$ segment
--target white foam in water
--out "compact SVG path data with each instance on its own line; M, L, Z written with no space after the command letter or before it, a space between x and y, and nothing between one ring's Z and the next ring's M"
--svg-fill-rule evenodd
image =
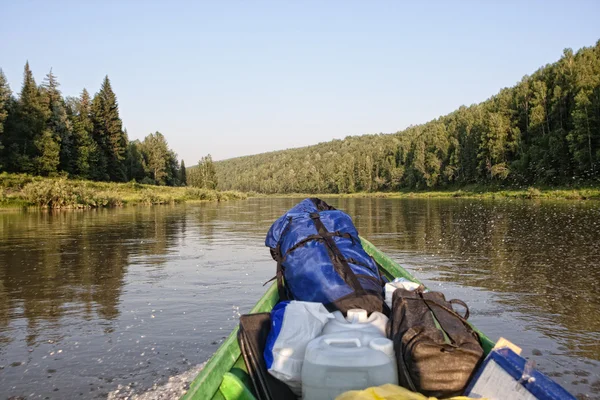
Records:
M179 399L188 389L190 384L193 380L206 364L205 362L181 374L171 376L165 384L161 385L156 385L147 391L140 393L136 393L137 389L130 385L124 386L120 385L117 389L109 393L107 399L112 400L171 400Z

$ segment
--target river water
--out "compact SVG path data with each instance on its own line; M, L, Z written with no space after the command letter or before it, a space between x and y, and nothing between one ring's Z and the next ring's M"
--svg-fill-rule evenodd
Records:
M262 284L274 275L275 266L263 241L271 222L299 200L264 198L236 202L81 211L0 212L0 399L16 396L47 399L80 398L103 398L122 384L141 392L206 360L265 290ZM449 298L460 298L470 304L472 321L495 341L502 335L524 348L523 354L579 398L600 399L600 204L596 202L551 202L450 199L326 199L330 203L352 215L359 232L435 290L444 291Z

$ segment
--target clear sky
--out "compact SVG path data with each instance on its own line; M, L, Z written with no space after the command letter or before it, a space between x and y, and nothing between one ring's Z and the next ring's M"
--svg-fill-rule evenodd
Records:
M190 166L208 152L219 159L311 144L352 135L395 132L413 124L420 124L464 105L483 101L503 87L510 86L541 66L557 60L565 47L577 48L593 45L600 37L600 1L326 1L108 1L22 1L0 0L0 66L7 76L14 92L20 91L24 63L28 59L39 84L52 66L64 95L78 95L84 87L94 94L107 73L119 100L121 116L132 140L158 130L165 135L170 145Z

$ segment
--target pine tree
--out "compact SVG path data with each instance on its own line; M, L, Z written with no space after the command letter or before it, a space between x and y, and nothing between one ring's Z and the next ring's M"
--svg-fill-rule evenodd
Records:
M181 186L187 186L187 179L185 163L183 159L182 158L180 166L180 170L179 181Z
M173 150L169 150L167 154L166 170L167 170L166 184L169 186L180 186L179 176L180 178L179 164L177 160L177 155Z
M93 124L90 116L91 110L91 101L90 96L87 90L83 89L80 97L71 99L69 110L71 117L73 128L73 132L74 174L85 179L93 179L95 172L99 167L99 147L92 137L93 131ZM96 179L102 179L97 176Z
M106 76L103 82L100 90L95 96L92 102L91 112L94 129L93 130L93 136L100 149L101 155L99 165L103 170L95 175L101 179L105 177L112 181L126 181L126 175L125 156L126 158L128 140L122 126L122 122L119 116L118 105L116 97L112 89L108 76Z
M34 144L39 153L35 160L35 170L38 175L50 175L56 173L60 162L60 146L56 139L55 134L49 129L45 129L40 136L36 137Z
M90 106L90 119L92 122L92 138L98 150L97 153L98 158L96 168L90 172L90 178L94 180L102 180L106 181L110 180L108 169L108 164L106 150L107 146L106 141L106 136L102 119L102 111L103 105L99 93L96 93Z
M41 89L42 100L46 109L46 113L48 117L46 124L47 129L51 134L52 139L60 146L58 169L73 175L75 168L75 152L72 125L67 115L65 103L58 88L59 84L51 69L45 79ZM49 154L44 154L45 160L44 165L52 164L50 158L53 151ZM43 147L46 149L49 142ZM50 140L50 137L44 140ZM56 171L47 171L50 173Z
M14 106L14 112L9 113L5 125L5 138L4 151L7 170L13 172L38 172L37 158L42 155L40 149L49 149L53 146L46 146L48 139L42 140L47 114L42 102L41 96L28 63L24 66L24 74L23 85L18 100Z
M3 140L4 124L6 120L8 115L9 109L12 105L12 93L6 78L1 68L0 70L0 171L3 167Z

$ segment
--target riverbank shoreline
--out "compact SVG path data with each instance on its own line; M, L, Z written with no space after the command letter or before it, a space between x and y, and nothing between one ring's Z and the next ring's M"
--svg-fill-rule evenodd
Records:
M249 193L249 197L297 198L301 197L342 198L465 198L488 199L524 199L528 200L535 199L562 200L600 200L600 187L580 187L582 188L548 187L507 188L489 187L476 185L457 188L452 188L426 191L428 190L416 191L405 190L394 192L373 192L339 193L310 194L302 193L278 194L271 194Z
M80 209L114 207L134 205L154 205L193 202L238 200L248 198L245 193L234 191L221 191L192 187L174 187L150 185L133 182L124 183L108 182L100 182L84 180L73 180L62 177L52 178L41 177L24 174L15 174L1 173L0 178L0 209L44 208L51 209Z

